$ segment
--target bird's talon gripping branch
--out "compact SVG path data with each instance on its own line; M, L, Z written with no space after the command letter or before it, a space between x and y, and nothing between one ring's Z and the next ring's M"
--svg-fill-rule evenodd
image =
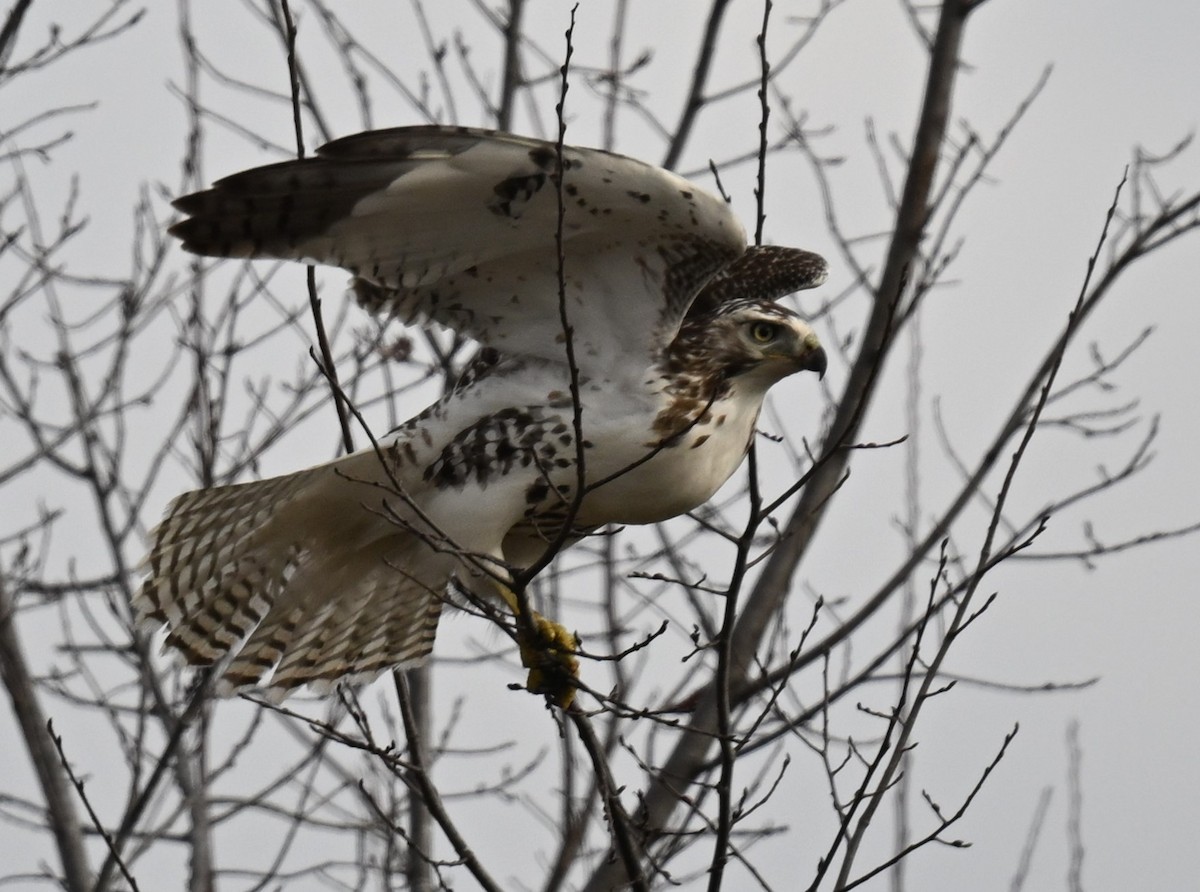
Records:
M579 671L579 662L575 654L580 644L579 637L559 623L531 610L528 626L518 618L518 645L522 663L529 670L525 688L532 693L545 695L552 703L563 709L569 708L574 699ZM520 606L516 595L506 586L498 585L501 597L514 613L519 616Z
M575 654L580 642L577 636L558 623L536 613L532 613L533 635L521 633L518 639L523 666L529 669L526 686L530 692L544 695L553 703L563 709L568 708L574 700L579 672L579 662Z

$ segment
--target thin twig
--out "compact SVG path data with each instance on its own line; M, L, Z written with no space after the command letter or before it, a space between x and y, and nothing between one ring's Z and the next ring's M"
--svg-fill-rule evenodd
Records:
M350 424L350 415L346 400L338 383L338 373L323 318L321 301L318 295L316 284L315 267L310 264L306 270L306 285L321 361L322 371L329 380L342 438L342 447L347 454L354 451L353 435ZM296 50L297 31L291 13L289 0L280 0L286 28L287 59L297 157L303 159L306 153L303 132L299 71Z

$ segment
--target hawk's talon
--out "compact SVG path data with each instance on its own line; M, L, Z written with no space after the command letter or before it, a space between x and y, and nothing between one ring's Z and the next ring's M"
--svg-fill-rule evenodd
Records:
M580 644L579 638L560 624L531 610L530 619L533 628L531 635L519 626L518 641L522 663L529 671L525 687L532 693L545 695L551 702L563 709L569 708L574 699L579 671L579 662L575 653Z
M574 699L579 671L579 662L575 654L581 643L579 637L562 625L530 609L528 623L521 621L519 601L514 592L505 585L496 584L501 597L517 617L517 639L522 665L529 670L525 688L532 693L545 695L551 702L563 709L569 708Z

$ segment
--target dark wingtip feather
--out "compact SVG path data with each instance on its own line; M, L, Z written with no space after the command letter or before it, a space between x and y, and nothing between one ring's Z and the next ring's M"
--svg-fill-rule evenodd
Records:
M169 228L170 234L182 241L185 251L213 257L268 257L299 259L301 243L324 233L334 223L350 214L354 206L366 195L383 189L403 172L397 162L360 160L334 161L312 158L277 163L237 173L218 180L211 188L178 197L171 204L187 217Z
M258 252L259 245L252 239L231 237L230 231L210 218L200 217L190 217L179 221L168 228L168 233L180 241L183 249L190 253L202 256L235 258L255 256Z

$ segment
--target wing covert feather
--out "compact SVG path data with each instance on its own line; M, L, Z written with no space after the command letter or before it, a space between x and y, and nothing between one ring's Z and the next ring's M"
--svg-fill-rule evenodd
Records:
M563 356L559 295L557 152L554 143L480 130L427 126L362 133L326 144L315 157L249 170L218 181L212 189L180 198L175 205L190 216L171 229L191 252L219 256L295 259L343 267L355 275L355 290L367 308L409 321L429 318L504 351L561 360ZM671 173L624 156L593 149L563 147L562 236L565 294L581 372L626 370L639 375L671 339L697 290L745 250L745 232L725 202Z

